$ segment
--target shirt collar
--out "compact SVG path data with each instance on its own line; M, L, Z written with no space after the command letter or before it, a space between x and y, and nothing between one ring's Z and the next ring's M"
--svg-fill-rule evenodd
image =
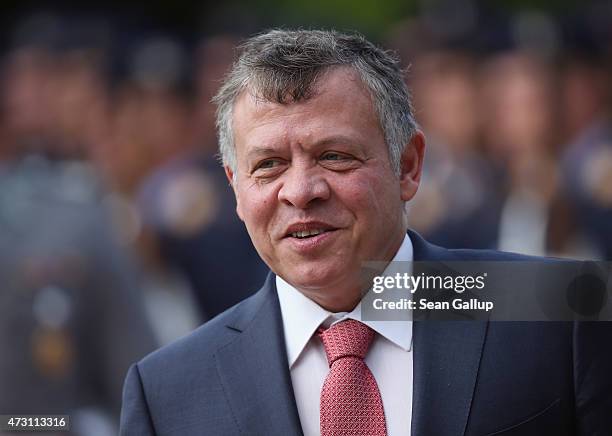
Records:
M405 351L410 351L412 342L412 321L361 321L361 302L356 306L354 310L350 312L334 313L327 311L277 275L276 282L283 323L284 333L289 364L291 368L306 346L308 342L320 325L328 326L348 318L363 322L382 336ZM410 238L406 235L398 251L392 261L400 261L409 262L413 260L413 247Z

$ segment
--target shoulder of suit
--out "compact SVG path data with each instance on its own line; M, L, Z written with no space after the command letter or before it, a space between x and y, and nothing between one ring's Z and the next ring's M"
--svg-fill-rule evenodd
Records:
M565 261L563 259L525 255L516 253L499 251L490 249L450 249L436 245L427 241L420 235L409 229L408 233L413 245L415 261L426 262L431 261L435 262L440 261L520 261L543 262L550 262Z
M236 338L239 332L231 327L248 319L249 315L256 313L257 306L262 304L266 290L265 287L258 292L208 321L189 334L153 352L142 359L138 364L141 373L157 373L170 370L179 372L184 368L191 368L194 363L200 366L208 362L213 363L216 351Z

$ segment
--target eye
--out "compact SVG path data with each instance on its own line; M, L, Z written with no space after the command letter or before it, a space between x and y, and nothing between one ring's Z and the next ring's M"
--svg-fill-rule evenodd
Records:
M260 178L269 178L274 177L282 171L285 161L280 158L266 158L256 163L250 173L255 177Z
M337 161L350 160L350 157L336 152L325 152L321 157L322 160L331 161Z
M335 171L342 172L352 170L360 167L361 161L353 155L334 151L326 151L320 156L319 161L320 165L330 170Z
M280 161L277 159L267 159L262 161L256 165L255 170L262 169L270 169L280 165Z

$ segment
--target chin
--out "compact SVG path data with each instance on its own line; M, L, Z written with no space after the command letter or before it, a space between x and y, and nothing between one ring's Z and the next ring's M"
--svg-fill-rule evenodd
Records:
M289 279L288 281L298 288L306 290L315 290L333 287L338 288L344 287L348 285L359 276L359 272L352 269L347 269L345 265L324 265L313 263L311 264L305 264L295 268L290 271L286 271L285 277Z

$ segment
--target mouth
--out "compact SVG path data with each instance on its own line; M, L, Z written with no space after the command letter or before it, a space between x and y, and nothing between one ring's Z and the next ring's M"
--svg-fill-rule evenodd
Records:
M290 233L289 236L292 237L300 239L311 238L330 231L332 230L318 229L312 229L314 230L299 231Z
M285 238L294 238L299 240L303 239L307 239L314 238L325 233L332 232L338 229L325 223L317 222L309 222L307 223L297 223L289 226L285 234Z
M286 246L291 252L307 258L318 257L325 253L338 239L341 229L320 221L305 222L295 223L286 228L284 239Z

